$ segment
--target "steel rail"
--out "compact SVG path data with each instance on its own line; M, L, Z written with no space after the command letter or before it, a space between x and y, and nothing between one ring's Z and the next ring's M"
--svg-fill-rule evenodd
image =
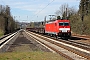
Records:
M45 37L43 38L43 37L41 37L41 35L40 36L38 34L29 33L34 35L42 39L47 41L60 47L64 47L65 49L68 49L68 50L73 52L76 53L76 51L73 51L73 49L71 47L69 48L67 46L61 45L60 43L58 43L59 41L57 42L52 41L52 39L50 40L50 38L45 38ZM83 55L83 56L81 55L83 57L87 58L87 59L89 59L89 57ZM44 43L42 42L42 43ZM80 52L80 51L79 51ZM79 54L80 55L80 54Z

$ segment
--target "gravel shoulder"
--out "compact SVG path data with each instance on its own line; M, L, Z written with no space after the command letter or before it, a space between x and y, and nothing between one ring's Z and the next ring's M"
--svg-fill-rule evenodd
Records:
M10 47L7 52L23 52L27 51L25 52L29 51L27 52L34 51L39 51L50 52L50 51L35 41L29 37L27 36L25 32L21 31L19 36L15 41Z

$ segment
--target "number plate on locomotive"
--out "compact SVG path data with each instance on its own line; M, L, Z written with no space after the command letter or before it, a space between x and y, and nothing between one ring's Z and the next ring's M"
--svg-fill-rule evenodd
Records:
M62 32L67 32L67 30L62 30Z

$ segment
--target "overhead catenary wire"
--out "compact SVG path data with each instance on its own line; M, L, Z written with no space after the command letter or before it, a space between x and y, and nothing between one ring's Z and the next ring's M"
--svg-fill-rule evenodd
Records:
M53 2L56 0L52 0L51 2L47 4L47 5L34 15L31 19L35 16L36 16L46 8Z
M51 2L47 4L44 8L37 13L37 14L41 12L42 11L51 4L54 0L51 1Z

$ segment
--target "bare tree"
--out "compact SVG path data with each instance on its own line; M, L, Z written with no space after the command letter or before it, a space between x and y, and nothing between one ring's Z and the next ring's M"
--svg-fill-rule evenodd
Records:
M63 16L64 12L66 12L67 8L68 8L68 4L64 4L60 6L59 10L58 10L55 12L57 16Z
M70 15L75 14L77 13L75 12L77 12L75 8L71 7L68 6L68 4L64 4L60 6L59 11L58 9L55 13L57 16L61 16L62 18L67 19Z

